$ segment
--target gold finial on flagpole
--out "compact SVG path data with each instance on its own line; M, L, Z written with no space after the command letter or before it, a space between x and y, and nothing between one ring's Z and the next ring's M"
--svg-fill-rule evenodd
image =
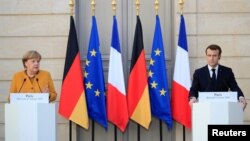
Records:
M113 15L116 15L116 7L117 5L116 0L112 0L112 5Z
M159 1L157 0L155 0L155 4L154 2L155 6L156 15L158 15L159 5Z
M93 17L95 14L95 8L96 4L95 0L91 0L91 4L92 14Z
M73 12L74 4L74 0L69 0L70 13L71 16L73 16Z
M184 1L185 0L179 0L180 10L182 16L183 13Z
M140 1L138 0L136 0L136 4L135 2L136 8L136 15L139 15L140 3Z

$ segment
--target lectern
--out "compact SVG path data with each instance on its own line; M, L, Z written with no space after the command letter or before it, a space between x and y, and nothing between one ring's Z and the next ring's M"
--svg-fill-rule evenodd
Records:
M5 141L56 141L56 105L48 102L48 94L34 94L28 93L30 94L11 94L10 99L10 103L5 104Z
M238 124L243 124L243 108L241 103L237 102L237 96L235 96L235 93L227 92L212 92L210 93L199 93L199 95L204 94L203 96L200 96L205 98L198 102L199 103L194 103L192 109L192 137L193 141L207 141L208 139L208 126L209 124L226 125L235 124L240 125ZM207 102L205 99L208 97Z

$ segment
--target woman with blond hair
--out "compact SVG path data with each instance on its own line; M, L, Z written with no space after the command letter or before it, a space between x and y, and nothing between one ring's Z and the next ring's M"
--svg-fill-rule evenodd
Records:
M57 94L54 87L53 81L49 72L44 70L40 70L40 62L42 58L40 54L36 51L34 50L30 50L23 55L22 61L24 68L24 70L22 70L14 74L11 84L10 89L10 93L49 93L49 101L51 102L56 100Z

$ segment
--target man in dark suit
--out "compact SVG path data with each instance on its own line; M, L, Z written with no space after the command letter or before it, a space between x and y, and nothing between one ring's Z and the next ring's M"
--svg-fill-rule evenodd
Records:
M247 104L247 103L243 93L239 87L235 79L234 74L231 68L224 66L220 65L219 62L221 55L222 49L217 45L214 45L214 44L207 47L205 53L206 53L207 61L207 65L196 70L195 71L193 75L193 80L189 95L189 102L192 107L192 103L193 103L197 102L198 94L198 92L225 91L235 91L238 93L238 97L239 101L243 104L243 108L244 110Z

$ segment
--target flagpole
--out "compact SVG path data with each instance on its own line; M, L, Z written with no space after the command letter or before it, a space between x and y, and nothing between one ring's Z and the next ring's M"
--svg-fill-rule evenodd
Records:
M180 10L180 15L183 15L184 1L185 0L179 0ZM183 124L183 141L185 141L185 126Z
M136 6L136 15L139 16L140 3L140 0L136 0L135 4Z
M140 4L140 0L136 0L135 2L136 8L136 16L139 16ZM138 134L137 132L138 137L137 135L137 140L140 141L140 126L137 122L137 130Z
M154 4L155 8L156 15L158 15L159 11L158 13L159 9L159 4L160 4L158 0L155 0ZM162 141L163 137L162 139L162 120L159 120L160 134L160 141Z
M116 0L112 0L112 7L114 17L116 14L116 8L117 4Z
M180 13L182 16L183 12L184 4L184 0L179 0L180 9Z
M73 16L74 2L74 0L69 0L70 14L70 16ZM72 141L72 122L73 121L69 120L69 141Z
M94 124L94 120L92 118L92 135L91 133L92 137L92 140L90 141L95 141L94 136L94 129L95 131L94 127L95 128Z
M70 16L73 16L74 2L74 0L69 0L70 14Z
M95 11L96 1L95 0L91 0L91 4L92 16L95 16Z
M112 0L112 4L111 2L112 6L113 16L116 16L116 8L117 4L116 0ZM114 128L114 141L117 141L117 127L114 125L113 124Z
M91 0L91 6L92 16L95 16L95 11L96 1L95 0ZM95 139L94 137L95 133L94 135L95 127L95 123L93 118L92 121L92 135L91 133L92 137L92 141L96 140Z
M160 133L160 141L164 140L163 139L163 138L162 135L163 137L162 130L162 120L159 120Z
M158 0L155 0L155 4L154 2L155 7L156 15L158 15L159 5L160 4Z

